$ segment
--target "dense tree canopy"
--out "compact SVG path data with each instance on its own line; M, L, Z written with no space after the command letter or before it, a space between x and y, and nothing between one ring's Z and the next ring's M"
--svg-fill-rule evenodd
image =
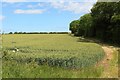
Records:
M91 27L92 29L92 25L93 21L92 23L92 18L91 14L87 14L83 15L80 19L78 30L78 35L89 36L93 35L91 34L92 32Z
M98 2L92 7L91 12L91 13L83 15L81 18L80 16L80 20L78 20L79 25L77 27L73 26L75 27L74 29L76 30L71 29L71 25L73 25L74 20L72 23L71 21L70 28L70 29L74 34L77 33L77 35L87 37L92 37L100 39L103 41L111 42L120 44L120 1L118 2Z
M75 20L70 23L70 26L69 31L70 29L72 33L76 33L79 26L79 20Z
M93 7L91 10L91 13L93 20L95 28L95 34L97 35L94 35L98 38L102 39L104 41L112 40L113 42L120 41L120 39L117 38L120 37L119 33L117 32L120 32L120 21L119 17L120 13L120 2L97 2Z

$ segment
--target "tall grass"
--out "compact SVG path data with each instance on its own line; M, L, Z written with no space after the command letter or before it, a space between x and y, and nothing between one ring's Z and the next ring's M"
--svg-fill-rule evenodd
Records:
M74 75L73 77L98 77L100 74L102 70L101 69L103 68L96 69L97 71L94 70L94 65L98 62L103 59L104 55L104 52L100 45L93 43L77 42L78 40L78 38L76 38L69 36L65 34L51 34L53 35L47 34L26 34L22 35L22 34L20 35L4 35L3 38L3 62L4 60L3 67L3 77L26 77L29 75L24 76L24 72L25 73L29 72L30 77L60 77L64 77L64 75L62 75L66 73L69 74L68 77L72 77L73 73L75 73L76 73L77 76ZM54 71L54 76L51 74L50 75L50 76L47 75L45 76L46 72L48 72L52 73L53 72L49 69L53 69L57 70L59 69L62 71ZM44 70L46 67L46 71L44 73L44 71L39 75L38 76L39 72L35 70ZM13 53L13 50L16 48L20 49L19 50L18 52ZM93 73L91 74L87 73L90 72L92 69ZM74 72L75 69L78 69L77 74L76 72L76 71ZM32 70L36 75L35 75L31 72ZM68 68L69 70L70 68L70 74L69 72ZM83 75L82 76L78 75L79 74ZM4 65L9 65L9 67L7 66ZM35 68L32 67L35 65ZM25 67L24 69L21 67ZM11 70L10 70L8 69L12 68ZM11 64L11 65L8 64L12 63ZM82 71L79 70L83 69L82 70ZM9 75L7 74L8 72L9 74ZM12 70L13 69L14 67L14 70ZM88 69L90 68L91 70ZM96 76L95 74L96 72ZM66 77L67 77L66 75L65 76Z

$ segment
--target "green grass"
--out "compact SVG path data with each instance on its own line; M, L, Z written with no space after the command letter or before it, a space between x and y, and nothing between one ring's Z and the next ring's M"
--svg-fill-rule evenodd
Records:
M118 50L118 71L119 73L120 71L120 47ZM120 74L118 73L118 77L120 77Z
M109 72L110 74L108 75L114 78L117 78L118 76L118 67L119 69L118 64L118 54L119 54L117 50L114 50L113 55L113 59L109 62L110 66L110 68L109 68L111 72Z
M113 54L112 52L113 58L112 59L108 61L108 65L110 66L106 67L108 68L103 71L105 72L103 72L101 77L104 78L118 78L118 69L119 69L118 65L119 67L118 62L118 58L119 60L118 55L119 54L118 51L115 49L113 49Z
M2 38L0 33L0 79L2 79L2 47L1 49L2 45L2 40L1 42Z
M103 70L103 68L102 67L98 67L98 68L91 67L84 69L80 70L82 69L65 69L57 67L51 67L44 65L40 66L33 62L32 62L28 64L15 62L16 61L4 61L3 64L3 74L2 74L4 78L89 78L87 77L92 78L99 77L101 74Z
M72 37L66 34L28 34L21 34L17 35L3 35L3 77L12 77L10 78L15 77L66 77L70 78L75 77L99 77L102 72L102 67L95 68L94 65L101 60L104 56L104 52L100 45L93 43L78 42L78 38ZM19 48L20 51L19 51L15 53L12 52L15 47Z

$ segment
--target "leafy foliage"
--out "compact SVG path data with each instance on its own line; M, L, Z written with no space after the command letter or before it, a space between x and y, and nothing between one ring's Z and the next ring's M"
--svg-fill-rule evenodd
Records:
M92 36L92 25L93 21L92 23L92 18L91 14L86 14L80 18L80 25L78 29L78 35L87 36Z
M95 28L95 32L96 36L97 37L105 41L111 40L111 41L116 43L120 42L120 39L117 38L120 37L119 33L120 31L120 22L119 18L120 10L120 2L97 2L91 10L92 11L91 14L93 18Z
M69 31L70 29L71 31L71 32L75 34L76 33L79 26L79 20L75 20L71 22L70 25Z
M79 23L79 27L77 27L77 29L74 30L78 32L74 33L75 34L78 36L91 37L97 38L103 41L107 42L118 43L116 44L120 45L120 33L119 35L120 29L120 1L118 2L98 2L92 7L91 12L91 13L83 15L82 18L81 16L79 21L78 19ZM70 30L73 32L71 29Z

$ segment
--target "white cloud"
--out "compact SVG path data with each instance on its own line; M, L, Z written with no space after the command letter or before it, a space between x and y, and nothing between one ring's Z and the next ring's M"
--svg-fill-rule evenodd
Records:
M13 12L16 14L41 14L46 11L44 10L37 9L25 10L18 9Z
M68 11L78 14L81 13L86 13L90 12L90 10L93 6L93 4L97 1L95 0L46 0L48 1L43 0L45 1L41 0L33 0L35 1L31 0L4 0L2 1L11 2L32 2L30 1L37 2L38 1L38 4L31 4L27 5L27 8L33 9L34 10L19 10L19 9L15 11L14 12L14 13L21 14L40 14L44 12L44 10L37 10L39 9L35 10L34 9L41 7L45 6L46 4L44 4L40 2L39 1L43 1L45 3L45 2L49 2L51 7L54 8L59 9L57 10Z
M10 3L19 2L57 2L55 1L60 2L58 1L62 2L60 1L69 2L69 1L76 2L96 2L98 0L1 0L4 2L12 2ZM104 0L107 1L111 1L109 0ZM113 1L114 1L115 0L113 0Z
M6 16L0 15L0 21L2 21L5 17Z
M70 11L76 13L85 13L90 12L90 10L92 7L94 3L95 2L66 2L62 1L60 2L51 2L51 6L57 9L63 10L66 11Z
M46 6L42 3L38 3L37 6L41 7Z
M27 5L28 8L35 8L35 6L31 5Z
M28 0L1 0L4 2L14 3L15 2L26 2Z
M42 3L39 3L35 5L30 4L26 6L29 8L34 8L46 6Z
M52 2L61 1L70 2L68 1L77 2L98 2L96 1L103 2L116 2L120 0L1 0L4 2L12 2L10 3L19 2Z

